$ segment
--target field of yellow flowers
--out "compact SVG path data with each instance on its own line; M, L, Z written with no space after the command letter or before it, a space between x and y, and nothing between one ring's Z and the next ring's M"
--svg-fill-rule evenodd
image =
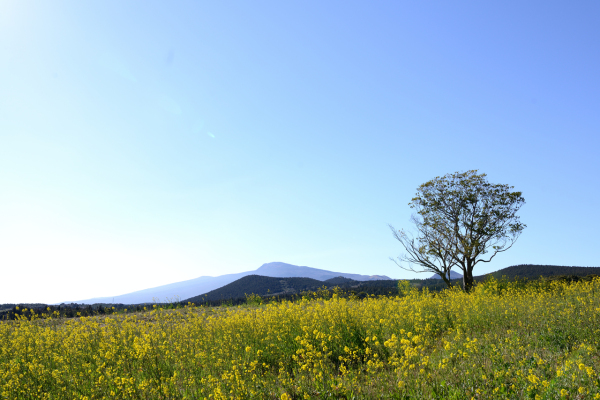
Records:
M400 296L359 299L331 293L329 298L305 298L301 301L215 309L189 306L182 309L168 310L157 307L147 313L66 319L51 318L0 322L0 399L379 399L600 399L600 278L589 282L533 284L523 287L512 283L491 280L477 286L469 295L458 289L434 293L420 292L407 285L400 285Z

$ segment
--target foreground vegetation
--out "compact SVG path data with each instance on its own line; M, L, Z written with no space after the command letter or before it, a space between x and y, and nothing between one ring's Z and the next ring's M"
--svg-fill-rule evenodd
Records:
M21 319L0 323L0 398L5 399L252 399L390 398L395 399L506 399L525 398L548 399L600 399L600 279L579 282L545 281L523 283L491 280L477 285L469 295L458 289L439 292L417 291L408 284L400 286L400 296L358 299L344 297L328 290L298 301L263 304L257 296L250 299L255 306L211 308L189 306L183 309L168 310L157 307L146 313L70 318Z

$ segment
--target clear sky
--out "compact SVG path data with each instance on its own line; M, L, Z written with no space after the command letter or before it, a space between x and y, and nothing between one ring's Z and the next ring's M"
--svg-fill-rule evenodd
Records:
M191 278L252 270L272 260L349 273L382 274L395 278L427 277L402 271L389 259L402 253L386 224L411 229L408 203L421 183L448 173L473 169L486 173L490 182L513 185L527 200L519 215L528 227L512 249L474 271L477 275L520 263L599 266L600 78L600 1L550 1L377 1L1 1L0 6L0 302L53 302L116 295Z

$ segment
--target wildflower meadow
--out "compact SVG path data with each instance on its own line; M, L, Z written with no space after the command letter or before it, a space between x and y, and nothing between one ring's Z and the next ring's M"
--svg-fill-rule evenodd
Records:
M395 399L600 399L600 279L579 282L537 281L526 285L490 279L466 293L458 288L437 292L419 291L401 282L398 295L358 298L333 291L305 296L297 301L260 304L255 298L251 305L217 308L188 306L178 309L163 309L159 305L143 313L73 318L24 318L0 323L0 399Z

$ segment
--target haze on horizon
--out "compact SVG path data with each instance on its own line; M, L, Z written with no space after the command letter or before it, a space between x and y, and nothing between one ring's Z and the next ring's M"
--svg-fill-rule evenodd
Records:
M57 301L117 295L188 279L252 270L271 260L335 271L400 278L428 277L400 270L388 259L402 252L386 225L411 229L409 202L419 184L447 173L475 169L487 174L490 182L512 184L527 200L519 215L528 227L513 248L475 271L481 274L517 264L597 266L599 162L600 56L596 50L600 37L600 2L382 2L376 4L364 2L137 2L97 1L26 2L7 0L0 3L0 263L2 282L0 303Z

